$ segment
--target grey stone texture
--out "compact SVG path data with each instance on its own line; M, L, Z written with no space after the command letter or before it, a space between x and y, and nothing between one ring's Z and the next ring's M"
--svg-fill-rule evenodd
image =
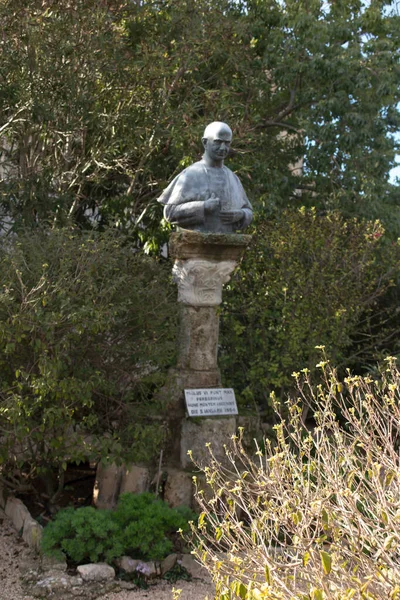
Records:
M207 569L197 562L193 556L189 554L183 554L179 560L178 558L178 564L184 567L193 578L207 579L209 576Z
M122 556L121 558L117 559L116 563L119 569L121 569L127 573L132 573L136 572L137 568L137 566L143 561L137 560L139 559L134 559L128 556Z
M217 359L219 328L219 316L214 307L181 306L180 311L180 325L178 342L179 344L179 353L177 365L178 369L197 371L211 371L217 369Z
M140 560L137 566L136 571L142 574L148 580L157 578L161 573L161 568L159 563L152 561L146 562Z
M141 493L145 492L149 490L150 482L150 477L149 468L133 465L128 466L124 465L120 490L120 494L127 492L136 493Z
M167 478L164 491L164 500L173 508L184 505L191 507L193 498L193 489L192 474L184 471L172 469L168 469Z
M178 286L178 302L192 306L218 306L222 301L222 286L229 281L231 275L236 265L236 261L232 260L228 261L219 261L193 258L193 259L176 260L173 269L173 279Z
M179 556L175 553L169 555L162 561L161 566L161 576L164 576L165 574L166 573L172 569L173 569L177 562Z
M165 414L170 424L170 430L173 432L179 432L180 428L180 421L185 415L185 404L184 389L191 389L204 388L213 387L211 388L221 387L221 374L218 368L203 371L196 370L171 368L168 373L166 382L162 389L158 392L157 400L163 404ZM180 451L179 447L179 434L172 439L169 440L175 448L175 455L177 451L177 460L179 464ZM169 460L169 454L166 455Z
M16 530L22 534L24 525L26 519L31 518L30 514L28 510L22 501L12 496L10 496L7 500L4 511L9 518L11 519Z
M225 459L224 444L228 444L230 439L236 432L236 417L227 417L225 418L205 418L195 422L190 419L185 419L182 424L181 439L181 466L186 469L194 467L188 452L191 451L195 462L202 466L210 462L210 453L207 445L209 444L215 458L223 463Z
M171 234L169 242L169 253L172 258L180 260L199 259L203 259L211 261L238 261L242 256L245 249L251 241L252 236L245 234L236 234L204 233L184 230L180 230Z
M80 577L73 577L63 573L57 572L50 572L43 575L30 590L33 596L40 598L62 598L64 599L70 597L74 589L82 587L83 582Z
M97 563L91 564L81 565L77 567L77 572L84 582L100 582L112 580L115 578L115 572L114 568L109 565L105 563Z
M171 422L170 431L176 431L176 420L185 416L184 389L221 388L221 375L217 365L219 325L218 303L221 299L223 282L230 278L225 269L223 277L214 277L220 263L229 264L229 272L239 260L252 239L250 235L230 233L206 233L188 230L180 230L171 234L169 247L170 255L175 261L175 271L178 284L178 294L180 298L180 321L177 342L178 349L177 366L169 370L166 383L158 393L157 398L164 406L164 413ZM172 446L172 454L165 453L165 458L175 466L179 465L181 451L177 440ZM204 275L206 266L210 269L211 277ZM196 261L200 261L201 269L196 268Z
M34 519L30 515L25 519L22 534L23 539L29 546L29 547L38 552L40 551L40 547L42 536L42 528L40 524Z
M116 507L122 482L124 470L123 467L112 464L104 466L100 463L99 463L96 474L96 478L93 495L93 502L97 508L111 509Z

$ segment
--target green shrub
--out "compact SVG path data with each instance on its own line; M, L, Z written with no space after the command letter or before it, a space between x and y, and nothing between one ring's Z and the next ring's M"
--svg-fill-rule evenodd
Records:
M93 507L82 507L78 509L68 508L59 511L53 521L44 527L42 542L42 551L46 554L61 558L65 555L75 563L94 562L104 561L111 562L123 553L123 548L118 538L119 528L116 522L112 519L109 511L97 510Z
M188 521L194 518L193 513L185 507L172 509L164 502L149 493L141 494L122 494L117 507L113 514L113 518L121 530L120 538L125 554L138 558L149 559L160 559L168 555L173 549L173 536L179 529L186 530Z
M326 360L319 362L324 384L312 386L308 373L293 373L298 386L296 394L288 400L288 416L285 420L277 412L276 442L266 440L264 449L256 448L253 456L245 452L239 435L226 450L226 460L222 465L211 455L209 464L204 470L208 486L207 493L198 489L197 498L202 510L197 527L193 526L195 555L211 572L217 587L216 600L335 600L400 598L400 371L390 357L378 378L347 375L342 382ZM302 415L305 404L314 411L315 426L310 430L305 426Z
M227 385L235 387L241 407L257 405L270 412L269 394L273 389L283 397L293 386L291 375L294 369L307 368L316 374L315 365L318 359L317 345L324 344L331 358L338 367L342 365L359 369L380 359L382 350L395 355L399 348L395 332L399 330L398 298L388 296L400 274L400 244L388 242L379 222L361 222L354 219L346 219L337 212L320 215L313 209L285 210L278 218L258 219L251 245L224 295L222 310L220 363Z
M45 554L56 556L63 552L74 563L81 563L86 561L97 562L104 560L110 562L123 555L145 560L161 560L174 549L174 540L178 530L189 531L188 521L196 517L187 507L172 509L167 504L150 493L136 494L125 493L121 495L115 511L107 510L97 510L92 507L84 507L76 509L69 508L59 511L54 520L45 527L43 532L42 549Z
M151 404L153 393L163 382L166 369L173 359L175 350L175 291L170 282L170 267L137 251L128 238L116 231L93 233L65 229L20 235L8 246L0 249L0 430L1 438L0 459L3 479L15 491L41 474L57 473L56 490L67 461L76 462L86 459L108 458L115 461L127 460L134 461L149 460L156 454L165 434L163 427L148 417L159 408ZM14 478L23 468L25 476Z

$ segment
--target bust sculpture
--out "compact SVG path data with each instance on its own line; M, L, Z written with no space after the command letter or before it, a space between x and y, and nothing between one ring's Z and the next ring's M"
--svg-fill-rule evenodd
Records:
M164 204L164 217L169 222L183 228L202 232L225 233L233 233L238 230L243 230L250 224L253 214L251 205L239 179L231 170L224 165L224 160L228 155L232 138L232 131L227 124L220 122L214 122L206 127L202 140L204 148L204 153L202 159L187 168L174 178L158 199L160 203Z

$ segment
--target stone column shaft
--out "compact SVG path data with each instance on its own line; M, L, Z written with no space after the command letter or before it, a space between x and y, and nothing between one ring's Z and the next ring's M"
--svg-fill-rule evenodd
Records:
M203 306L199 307L180 304L180 327L178 339L178 358L177 365L178 369L201 371L208 371L217 369L217 360L219 329L219 316L215 306Z

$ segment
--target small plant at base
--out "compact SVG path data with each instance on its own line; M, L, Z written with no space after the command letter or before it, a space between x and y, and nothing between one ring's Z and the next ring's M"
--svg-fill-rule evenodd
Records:
M121 495L116 509L113 514L113 520L118 525L120 533L119 538L124 548L124 554L146 560L155 560L165 558L173 549L173 538L177 533L178 528L188 531L188 521L195 517L194 513L186 507L181 507L174 509L170 508L167 504L150 493L134 494L127 493Z
M179 580L191 581L192 577L188 571L185 567L177 563L175 566L164 574L163 578L171 583L175 583Z
M137 494L126 493L121 495L116 510L98 510L92 507L70 508L60 511L52 522L45 527L43 532L42 549L45 554L56 556L64 554L75 563L81 563L85 561L96 562L103 560L110 562L123 555L145 560L161 560L173 550L174 540L178 529L189 531L188 520L195 516L188 508L172 509L166 503L149 493Z
M69 508L59 511L53 521L43 529L42 548L43 553L61 558L64 554L75 563L81 563L87 561L95 563L104 560L111 562L123 553L123 547L118 539L119 527L111 517L111 511L97 510L93 507L82 507L77 509Z
M379 378L360 377L349 374L342 382L326 360L321 365L324 383L314 388L307 373L295 374L298 395L287 402L288 417L276 425L276 443L266 440L264 452L257 448L256 456L250 457L244 451L240 435L233 438L231 447L226 449L226 464L220 464L210 452L210 464L203 469L212 494L197 490L197 499L202 509L197 526L192 526L195 555L210 571L216 584L217 600L334 600L400 598L400 569L399 565L400 539L400 374L393 359L389 359ZM311 432L306 428L302 416L305 403L314 411L315 427Z
M140 589L148 589L149 586L144 575L137 571L132 572L134 573L123 571L125 570L120 570L118 576L119 580L132 582Z

